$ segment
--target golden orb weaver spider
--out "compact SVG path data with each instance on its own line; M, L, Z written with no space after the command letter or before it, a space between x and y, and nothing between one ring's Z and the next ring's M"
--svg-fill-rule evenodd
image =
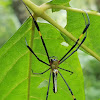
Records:
M49 79L48 87L47 91L46 100L48 99L49 89L51 77L51 73L52 73L53 79L53 92L56 93L57 91L57 78L58 72L62 78L67 86L73 98L73 100L77 100L76 99L71 89L66 81L62 75L59 71L58 69L62 69L63 70L71 73L72 75L73 73L73 72L59 67L59 64L63 63L65 60L69 58L72 54L76 52L85 40L87 36L87 30L90 24L90 22L88 14L85 12L87 16L88 20L88 24L86 24L86 21L84 16L82 12L82 14L84 18L86 26L85 27L82 33L79 37L75 43L63 57L59 60L58 61L57 57L54 56L50 57L49 56L46 46L44 40L40 31L40 29L35 19L31 13L28 8L24 3L23 1L22 1L26 8L30 14L32 18L37 29L41 39L46 53L49 63L49 64L45 62L39 58L38 57L34 52L28 45L26 40L25 38L26 45L27 47L38 60L39 61L45 64L50 67L50 68L41 73L34 73L32 69L32 74L43 74L49 70L51 69ZM78 43L79 40L83 37L84 33L86 33L83 39L77 48L70 54L69 54Z

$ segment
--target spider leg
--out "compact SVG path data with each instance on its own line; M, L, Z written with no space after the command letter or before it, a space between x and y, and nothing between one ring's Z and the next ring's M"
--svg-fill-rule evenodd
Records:
M74 53L78 50L82 43L85 41L86 37L87 36L85 36L80 44L76 49L77 50L75 50L69 55L58 64L60 64L66 60L68 58Z
M40 29L35 19L30 11L23 1L22 1L26 8L30 14L32 18L37 29L42 41L44 48L46 52L47 57L50 64L50 62L49 55L44 41L42 35L40 31Z
M30 70L32 70L32 74L43 74L49 70L51 68L48 69L41 73L34 73L32 69Z
M74 100L76 100L75 96L74 96L72 91L64 78L60 72L58 71L60 75L64 81L68 88Z
M50 65L43 61L39 58L37 56L33 51L28 45L26 40L25 38L26 45L27 47L38 60L43 63L49 66L50 66Z
M73 72L62 68L58 67L58 68L71 73L70 75L74 74L73 73Z
M48 99L49 89L51 76L51 72L50 71L49 81L47 93L46 98L46 100Z
M59 61L60 65L62 63L64 58L69 54L78 43L79 40L81 39L85 32L86 32L86 34L81 43L78 47L78 49L85 40L87 35L87 30L90 24L90 22L88 14L85 12L87 16L88 20L88 23L85 27L82 33L79 37L75 43L71 48ZM85 22L86 25L86 22L84 15L83 14L82 12L82 14L84 18ZM65 60L64 59L64 61L65 61Z

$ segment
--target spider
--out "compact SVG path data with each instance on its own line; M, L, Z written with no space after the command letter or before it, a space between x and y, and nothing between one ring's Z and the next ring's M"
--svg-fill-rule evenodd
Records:
M65 61L67 59L78 50L81 45L82 45L85 40L87 36L87 30L90 24L90 22L88 14L85 12L87 16L88 22L88 24L86 24L86 21L84 16L82 12L82 14L84 18L86 26L85 27L83 31L75 43L65 55L59 60L58 61L57 57L54 56L50 57L49 56L46 46L44 40L40 31L40 29L35 19L32 14L29 10L28 8L24 3L23 1L23 3L30 14L38 31L39 34L43 45L48 59L49 64L39 58L38 57L30 47L27 43L26 39L25 38L26 45L27 47L30 51L37 59L39 61L43 63L48 66L49 66L49 69L48 69L41 73L34 73L32 69L30 70L32 70L32 74L43 74L47 72L47 71L51 69L49 79L48 87L46 96L46 100L48 99L49 89L51 77L51 73L52 73L53 79L53 92L56 93L57 91L57 78L58 72L62 78L67 86L73 98L73 100L77 100L76 99L71 89L66 81L62 75L59 71L58 69L62 69L63 70L71 73L72 75L73 73L73 72L59 67L59 65ZM70 54L69 54L78 43L79 40L83 37L84 33L86 33L83 39L77 48Z

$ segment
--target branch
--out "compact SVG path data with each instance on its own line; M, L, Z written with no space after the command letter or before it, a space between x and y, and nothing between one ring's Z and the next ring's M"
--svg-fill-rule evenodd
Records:
M60 5L52 5L48 4L44 4L40 6L43 7L44 10L50 9L54 9L52 8L57 9L63 9L64 10L77 12L81 13L85 13L83 10L75 8L68 7ZM100 16L100 13L99 13L95 11L87 11L87 13L91 15Z
M76 10L72 8L61 6L61 8L58 4L58 6L54 5L56 6L50 5L48 5L44 4L40 6L38 6L33 3L29 0L23 0L23 1L35 14L36 15L39 17L40 17L47 21L58 29L68 37L75 42L78 40L70 33L65 29L59 25L52 19L44 12L45 10L53 7L54 8L66 9L67 11L69 9L70 10L82 12L84 13L84 11L78 10ZM99 61L100 61L100 57L94 52L85 45L83 44L82 43L81 47L94 57ZM100 14L96 14L99 15L100 17ZM80 42L77 43L80 44Z

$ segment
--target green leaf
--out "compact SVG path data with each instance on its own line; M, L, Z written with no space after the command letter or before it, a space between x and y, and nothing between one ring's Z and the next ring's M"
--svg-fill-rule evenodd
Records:
M44 64L40 62L32 55L32 58L30 62L30 52L26 46L25 41L25 36L28 43L33 42L33 49L37 56L44 61L48 63L47 57L45 51L38 33L36 29L36 31L34 35L34 41L31 41L32 23L32 21L30 17L15 34L9 40L0 50L0 100L27 100L27 96L29 95L30 99L31 100L45 100L48 86L50 71L49 71L42 75L32 75L31 73L31 77L28 77L29 71L29 66L31 65L32 70L37 73L42 72L49 68L49 67ZM82 71L77 54L77 51L76 53L72 55L72 56L59 66L60 67L74 72L71 76L69 72L64 71L60 69L59 70L69 85L73 93L77 100L85 100L84 91L84 84ZM50 58L51 56L55 56L59 59L66 53L71 46L66 47L61 43L65 42L63 38L61 37L60 33L56 28L49 24L43 23L39 23L39 26L45 42ZM68 100L73 100L72 96L60 75L58 74L58 91L55 95L53 92L53 85L52 78L51 76L50 89L48 99L49 100ZM29 79L31 79L31 80L30 84L28 83ZM30 89L29 93L28 93L28 90L29 88L31 88ZM31 86L29 87L28 89L28 86ZM29 63L32 62L31 64Z
M17 99L22 100L22 99L26 100L27 98L27 83L28 85L27 80L28 82L27 78L28 72L29 56L25 43L25 40L26 34L31 35L29 34L28 34L31 30L31 25L29 20L31 19L28 19L27 22L26 21L24 25L22 25L22 26L9 40L0 50L0 98L1 100L5 99L5 100L9 99L10 100L14 99L15 100Z
M53 0L49 3L51 4L60 5L64 5L68 4L70 0Z
M92 50L99 55L100 55L100 48L99 43L100 45L100 38L99 40L100 35L99 33L100 31L100 27L99 29L100 25L100 22L99 24L100 20L100 17L98 16L93 15L89 15L90 23L90 25L87 31L87 37L84 43L84 44L90 48ZM80 36L85 27L85 22L84 18L81 13L76 12L68 11L67 16L68 14L67 20L68 20L67 24L66 29L74 35L72 36L75 36L77 38ZM65 38L67 39L65 39L68 43L72 45L74 44L71 40L66 37ZM88 22L87 19L87 17L85 13L84 13L86 21ZM82 48L81 50L83 50Z
M53 0L48 3L48 4L52 4L56 6L57 5L62 5L67 7L71 7L70 6L69 4L70 0ZM55 9L57 8L54 9L53 7L52 12L55 12L60 10L62 9Z

